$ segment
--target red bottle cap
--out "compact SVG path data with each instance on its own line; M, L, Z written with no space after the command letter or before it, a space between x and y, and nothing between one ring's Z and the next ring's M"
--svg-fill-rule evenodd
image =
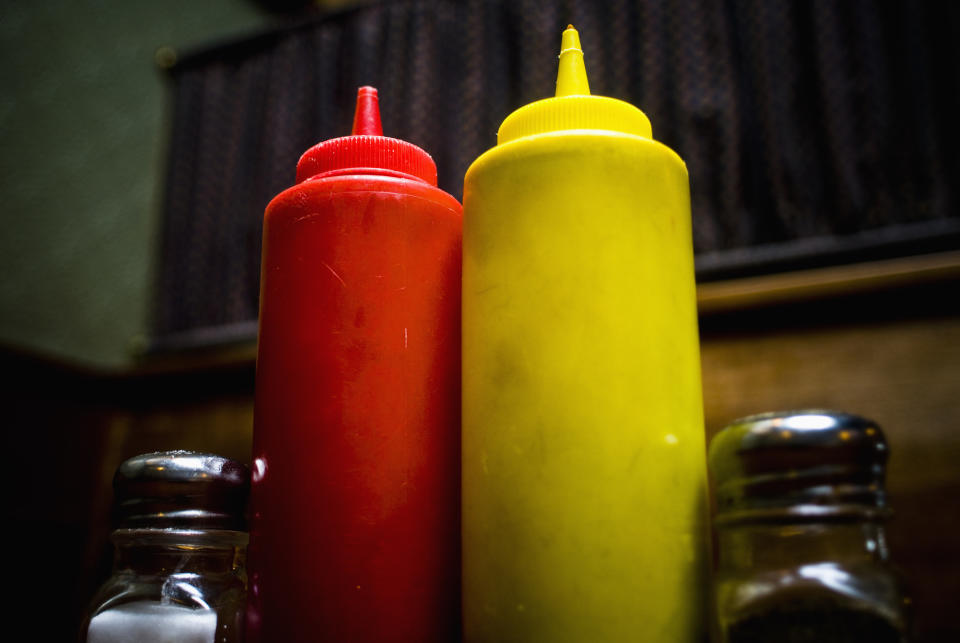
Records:
M348 169L353 173L362 173L363 168L400 172L420 179L432 185L437 186L437 174L436 167L430 155L414 144L401 140L382 136L377 90L371 86L359 87L352 135L331 139L315 145L303 154L297 165L297 184L322 173Z

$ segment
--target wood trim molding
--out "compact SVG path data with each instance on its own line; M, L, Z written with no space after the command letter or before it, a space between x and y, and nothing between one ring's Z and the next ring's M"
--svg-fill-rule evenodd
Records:
M861 294L936 282L960 280L960 251L947 252L831 267L698 284L697 289L698 310L701 315L848 295Z

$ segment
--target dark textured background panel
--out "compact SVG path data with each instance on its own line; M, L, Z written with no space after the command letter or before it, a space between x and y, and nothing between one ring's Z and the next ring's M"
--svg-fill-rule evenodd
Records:
M385 133L423 146L437 160L440 187L459 197L464 173L471 161L493 144L499 123L513 108L553 94L560 32L569 21L580 29L592 92L624 99L641 107L652 120L655 137L679 152L690 170L698 277L712 279L959 247L956 176L960 175L956 111L960 104L960 11L955 3L766 1L544 0L407 1L381 3L327 16L184 56L170 71L173 122L165 194L162 252L154 326L157 347L216 335L210 328L248 332L257 314L260 223L264 207L275 194L292 184L298 156L317 141L349 133L356 88L367 83L379 88Z

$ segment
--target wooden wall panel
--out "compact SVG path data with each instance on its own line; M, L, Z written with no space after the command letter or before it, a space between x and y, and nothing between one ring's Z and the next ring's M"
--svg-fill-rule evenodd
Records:
M892 445L888 484L895 515L889 530L891 551L913 594L919 643L960 640L960 410L960 284L954 270L944 279L940 258L923 272L936 271L934 283L900 284L890 293L872 283L868 297L838 286L829 275L806 275L798 288L797 276L758 289L756 282L713 289L701 320L702 358L706 427L710 437L732 419L757 412L821 406L862 414L879 421ZM111 550L108 541L112 474L122 459L151 450L183 448L216 452L248 462L251 448L254 374L253 344L231 351L173 356L143 364L133 372L95 373L0 350L0 366L18 377L5 389L5 482L12 498L11 522L22 536L9 573L18 583L20 617L47 624L50 640L74 639L82 607L109 572ZM49 618L50 600L56 602L56 617Z
M826 327L814 329L774 330L747 334L705 333L702 350L706 422L710 437L732 419L757 412L815 407L843 410L868 416L882 425L891 447L887 484L895 514L888 528L892 558L902 570L913 598L918 641L960 640L960 621L956 615L960 602L960 420L960 318L952 316Z

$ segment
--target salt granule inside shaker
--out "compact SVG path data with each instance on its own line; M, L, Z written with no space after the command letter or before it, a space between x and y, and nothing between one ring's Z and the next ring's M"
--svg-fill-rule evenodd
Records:
M146 601L142 601L121 605L98 614L90 622L87 639L88 643L126 643L133 641L140 643L213 643L215 636L217 617L216 611L194 609L178 605L164 604Z

